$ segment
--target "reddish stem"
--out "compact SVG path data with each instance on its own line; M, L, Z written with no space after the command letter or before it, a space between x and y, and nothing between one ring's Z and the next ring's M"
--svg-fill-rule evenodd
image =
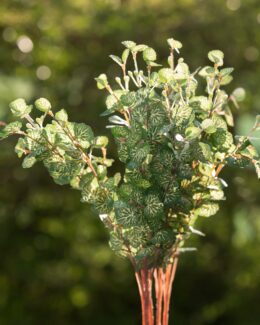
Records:
M154 323L154 313L153 296L153 270L148 270L148 292L149 306L150 310L149 313L150 324L153 325Z
M162 314L163 320L163 321L162 325L168 325L168 321L169 305L170 298L169 295L169 291L168 289L170 284L171 274L172 264L168 264L170 265L167 265L164 277L164 281L163 283L164 289L164 295L163 297L164 301L163 316Z
M174 257L173 263L168 264L165 270L161 267L156 268L155 270L145 267L139 270L140 271L135 271L135 275L138 286L140 296L141 300L142 312L142 325L168 325L169 319L169 312L170 300L172 289L172 284L174 280L177 267L178 257ZM153 292L153 280L155 284L156 312L156 316L154 320Z
M144 298L142 284L141 280L140 275L137 271L135 271L136 283L137 281L139 292L141 302L142 318L142 325L145 325L145 311Z
M173 264L169 264L166 269L165 284L164 290L165 290L164 301L163 320L163 324L161 325L168 325L169 317L169 313L170 301L172 289L172 284L174 280L177 267L178 257L176 257L174 258L174 262Z
M144 309L143 313L142 313L144 317L143 321L143 325L154 325L153 309L152 290L152 272L146 268L142 269L141 268L140 274L141 272L141 280L143 295L143 303Z
M163 272L161 268L157 268L154 272L155 285L156 301L156 325L161 325L162 323L162 311L163 293L162 280Z

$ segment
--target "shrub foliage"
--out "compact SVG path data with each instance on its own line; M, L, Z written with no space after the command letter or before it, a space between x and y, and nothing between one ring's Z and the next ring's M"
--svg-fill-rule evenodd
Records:
M183 45L178 40L168 39L170 53L166 68L158 63L155 50L145 45L129 41L122 42L125 48L121 56L111 55L111 59L119 65L123 75L115 78L114 87L109 83L106 74L102 74L96 78L98 88L107 90L106 109L101 115L108 116L111 132L117 144L118 158L125 166L124 174L117 173L111 176L107 171L114 161L107 157L108 138L104 136L95 136L90 126L83 123L69 122L67 113L64 109L54 112L49 101L43 98L38 99L33 106L29 105L22 99L17 99L9 105L16 121L2 126L0 133L2 139L14 134L20 136L14 150L19 158L23 158L22 168L31 168L38 160L42 162L55 182L60 185L70 184L72 188L80 190L82 201L92 204L110 233L110 246L120 256L129 257L136 266L160 267L170 263L173 254L182 247L186 239L191 233L202 234L194 228L197 217L210 217L219 210L219 201L225 200L224 188L228 185L219 175L224 166L230 165L243 168L252 164L260 178L260 165L258 153L250 142L250 135L234 137L230 131L234 123L231 111L240 99L234 91L230 96L221 88L231 82L233 68L223 67L224 54L218 50L208 52L210 65L191 72L183 58L175 59ZM260 120L258 115L252 131L259 129ZM205 85L205 92L200 94L199 81ZM134 65L132 71L129 64L130 59Z

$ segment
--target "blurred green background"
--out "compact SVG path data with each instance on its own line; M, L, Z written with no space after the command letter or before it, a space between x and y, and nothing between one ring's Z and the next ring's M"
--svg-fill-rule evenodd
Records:
M97 133L108 133L104 128L106 121L98 115L104 110L105 94L98 91L93 78L103 71L113 77L119 70L108 57L109 53L118 54L122 51L121 41L129 39L155 47L161 60L165 60L168 53L166 38L173 37L184 43L182 54L193 69L206 64L208 50L218 48L224 52L226 65L235 67L234 80L228 90L243 86L246 91L246 99L239 110L234 110L237 125L236 134L245 134L252 125L255 115L260 113L260 13L259 0L54 0L0 0L0 120L9 120L8 103L20 95L31 101L38 97L48 97L57 108L65 107L69 112L72 120L85 122L91 125ZM20 162L13 151L15 138L0 144L0 324L7 325L58 325L103 324L126 325L140 324L139 299L133 273L129 262L113 255L107 244L107 235L100 221L88 206L79 202L80 194L65 187L59 187L53 183L42 166L37 166L28 171L21 168ZM176 324L183 325L220 324L255 325L260 323L260 187L253 170L239 170L227 169L222 176L230 184L226 190L227 198L218 214L211 219L201 220L198 228L207 233L206 238L192 238L187 245L195 245L199 252L182 255L173 290L172 315ZM110 156L116 155L113 143L110 147ZM122 168L115 164L114 169Z

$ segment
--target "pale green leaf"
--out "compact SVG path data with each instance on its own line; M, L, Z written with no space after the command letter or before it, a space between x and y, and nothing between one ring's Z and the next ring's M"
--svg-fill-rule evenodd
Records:
M105 74L101 74L96 78L94 79L96 80L98 89L103 89L107 87L108 86L108 82L107 77Z
M73 123L73 127L74 135L77 140L84 148L87 148L91 145L90 144L94 139L94 135L92 130L91 127L83 123Z
M227 76L222 77L220 81L220 85L226 85L230 83L233 79L233 77L229 75L225 75Z
M68 115L66 111L64 110L66 109L62 109L58 111L55 115L55 119L59 121L66 122L68 121Z
M9 107L12 113L15 117L23 118L27 115L30 114L31 110L32 110L32 106L26 104L25 100L21 98L15 100L9 104Z
M123 62L120 57L113 55L109 55L110 58L119 65L121 66Z
M232 95L235 99L237 102L241 102L245 99L246 95L246 92L244 88L238 87L240 88L236 88L233 92Z
M234 126L234 122L233 115L229 107L227 106L225 106L225 108L224 112L226 121L228 125L232 127Z
M185 135L187 140L190 140L195 139L199 137L201 133L201 129L197 127L191 126L192 127L188 127L185 131Z
M230 75L234 70L234 68L232 68L228 67L228 68L221 69L219 73L220 76L223 77Z
M224 53L222 51L218 50L213 50L209 52L208 55L209 60L219 66L222 66L223 65Z
M37 160L35 160L37 159L33 156L28 155L30 156L26 156L23 161L22 166L24 168L30 168L35 164Z
M143 53L143 59L148 62L151 61L156 61L157 57L157 55L154 49L149 47L145 49Z
M122 62L125 64L127 61L130 51L128 48L124 50L122 54Z
M170 39L167 39L167 43L169 44L170 48L174 49L178 49L177 50L181 48L182 48L182 43L172 38L168 38Z
M106 147L108 144L108 138L105 136L99 136L95 138L94 145L97 147Z
M203 120L203 122L201 124L202 129L207 133L210 134L215 132L216 131L216 127L213 120L208 118L208 119Z
M132 41L123 41L122 44L127 48L131 50L136 46L136 43Z
M133 52L141 52L145 51L148 47L148 46L144 44L139 44L141 45L137 45L131 49Z
M24 139L25 138L19 138L17 143L15 147L15 151L17 154L20 159L24 153L25 154L27 152L26 143Z
M45 98L40 98L36 100L34 104L35 104L35 107L39 110L44 113L46 113L51 110L51 106L52 108L50 101Z
M206 66L202 68L199 72L199 74L200 76L206 78L204 77L209 77L214 76L215 73L215 69L209 66Z
M214 203L206 203L202 205L202 206L195 210L196 215L204 217L209 217L216 214L218 212L219 208L218 204Z
M170 81L174 80L174 71L172 69L168 68L163 68L158 71L158 75L161 82L165 83L172 82Z
M14 121L16 122L12 122L6 125L2 128L0 130L0 138L5 138L20 131L21 127L22 127L22 123L18 121Z

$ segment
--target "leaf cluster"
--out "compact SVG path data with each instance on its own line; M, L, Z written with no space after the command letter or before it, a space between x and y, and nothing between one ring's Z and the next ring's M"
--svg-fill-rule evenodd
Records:
M122 178L119 173L108 177L107 170L113 161L107 158L106 149L109 140L103 136L95 137L91 128L83 123L69 122L67 112L63 109L53 114L50 102L42 98L35 102L35 108L42 114L34 119L30 114L34 112L34 107L26 104L24 100L18 99L10 104L11 111L19 120L2 127L0 135L3 139L14 133L20 136L15 149L19 157L25 157L22 164L24 168L30 168L38 161L42 161L56 183L61 185L68 184L82 192L82 201L91 203L110 232L110 245L118 255L129 257L135 266L140 267L144 265L153 266L167 264L173 254L177 254L180 247L191 233L201 234L193 227L198 217L210 217L219 210L219 202L225 199L224 188L228 185L219 175L222 169L227 165L242 167L253 164L260 178L259 157L248 136L234 138L229 129L234 125L232 111L240 99L236 97L236 90L230 95L221 88L231 82L233 68L224 67L224 54L218 50L209 51L208 57L212 64L192 72L183 58L175 59L183 45L178 40L168 39L169 51L168 66L163 67L158 63L155 50L146 45L128 41L122 42L125 48L121 56L110 56L120 67L122 75L115 78L115 83L111 85L106 75L102 74L96 78L98 88L107 90L106 109L101 116L108 116L110 130L117 145L119 160L125 164L125 172ZM198 94L198 85L201 80L205 83L205 94ZM141 57L146 70L139 69L139 57ZM253 130L260 127L258 117ZM128 67L131 59L133 68Z

